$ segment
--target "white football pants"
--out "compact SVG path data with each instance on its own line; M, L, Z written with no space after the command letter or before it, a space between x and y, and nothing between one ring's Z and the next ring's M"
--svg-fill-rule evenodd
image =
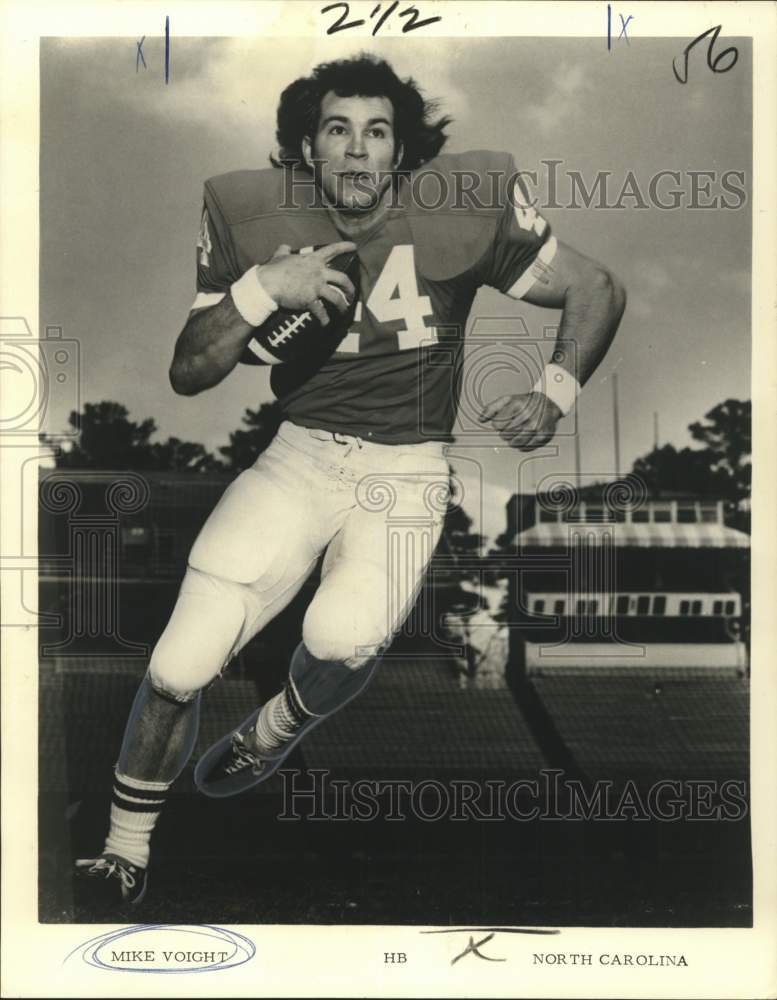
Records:
M339 661L356 670L382 651L401 627L414 604L439 537L448 500L449 468L442 442L389 446L317 429L309 429L284 421L268 449L226 489L195 541L174 611L154 650L149 669L153 686L180 702L189 701L222 671L233 656L295 597L325 550L321 582L305 614L302 638L308 650L318 659Z

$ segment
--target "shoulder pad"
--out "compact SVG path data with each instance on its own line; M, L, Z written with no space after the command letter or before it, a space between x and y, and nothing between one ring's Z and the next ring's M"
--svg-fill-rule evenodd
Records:
M226 224L230 226L277 211L283 196L282 170L270 167L263 169L234 171L209 178L205 183L205 187L219 209Z
M507 181L516 171L513 157L507 153L478 150L455 154L441 154L413 173L405 190L407 210L415 245L417 265L424 276L437 281L452 278L469 270L481 259L493 241L507 200Z
M326 211L318 207L312 180L303 177L294 182L302 187L294 189L289 182L287 170L278 168L236 171L212 177L205 184L206 205L218 211L229 234L234 250L237 270L241 272L254 264L268 260L280 244L285 243L295 248L335 242L339 237ZM299 208L294 205L295 198L303 202ZM313 206L304 203L313 200Z

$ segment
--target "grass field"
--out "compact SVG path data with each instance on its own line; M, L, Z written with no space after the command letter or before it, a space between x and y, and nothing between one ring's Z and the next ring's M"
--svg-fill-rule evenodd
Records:
M216 802L195 793L189 768L180 778L155 836L150 894L131 919L144 922L479 924L625 926L748 926L751 922L752 885L749 816L734 821L584 820L390 820L382 813L370 822L283 818L285 779L277 776L243 798ZM544 677L481 688L461 681L449 662L398 655L383 664L369 690L312 734L288 761L288 768L327 770L332 779L434 779L440 782L535 779L542 768L556 768L586 783L608 779L618 791L630 780L641 790L660 780L740 780L748 779L748 704L746 679L647 675ZM94 855L101 848L107 820L111 775L126 715L144 666L143 661L75 658L42 663L40 691L40 920L94 922L102 916L73 902L72 858ZM249 663L215 685L206 697L198 752L240 720L280 682L281 663L257 670Z

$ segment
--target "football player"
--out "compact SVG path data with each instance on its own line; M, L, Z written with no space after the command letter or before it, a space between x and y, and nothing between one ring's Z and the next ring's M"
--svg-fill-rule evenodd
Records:
M76 864L117 903L137 903L145 892L150 837L169 790L189 760L197 736L201 694L241 648L289 603L324 555L320 585L309 605L283 690L205 753L194 772L198 788L214 798L238 794L270 776L303 736L363 690L415 601L442 527L449 471L446 455L458 404L463 333L476 292L484 284L535 305L562 309L557 351L531 391L502 396L485 404L480 418L495 427L506 444L527 451L546 444L608 348L624 310L623 286L605 267L560 243L528 200L511 154L485 151L443 154L449 118L434 120L434 104L425 103L412 80L401 81L386 62L364 56L322 65L283 91L277 117L280 154L270 168L225 174L206 181L198 248L197 295L175 349L169 376L175 392L193 396L219 383L235 368L250 341L278 308L309 310L325 326L340 313L354 316L332 354L273 365L270 382L286 417L269 447L229 486L194 543L175 609L153 653L131 711L115 771L109 831L101 854ZM330 265L337 255L358 250L360 296L346 275ZM398 514L409 544L389 545L386 525Z

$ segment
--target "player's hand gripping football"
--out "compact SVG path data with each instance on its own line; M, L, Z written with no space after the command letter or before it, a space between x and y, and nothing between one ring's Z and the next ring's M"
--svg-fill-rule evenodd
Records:
M489 421L498 429L501 438L511 446L523 451L532 451L545 445L554 437L557 423L563 415L561 409L552 401L542 393L538 392L527 393L501 396L484 407L479 419L483 423Z
M292 255L290 245L280 245L269 262L258 267L258 278L266 292L282 307L291 310L308 309L325 327L329 322L323 299L333 305L342 313L346 312L355 295L354 286L346 274L328 266L329 262L340 254L352 252L357 248L353 242L342 241L330 244L310 253Z

